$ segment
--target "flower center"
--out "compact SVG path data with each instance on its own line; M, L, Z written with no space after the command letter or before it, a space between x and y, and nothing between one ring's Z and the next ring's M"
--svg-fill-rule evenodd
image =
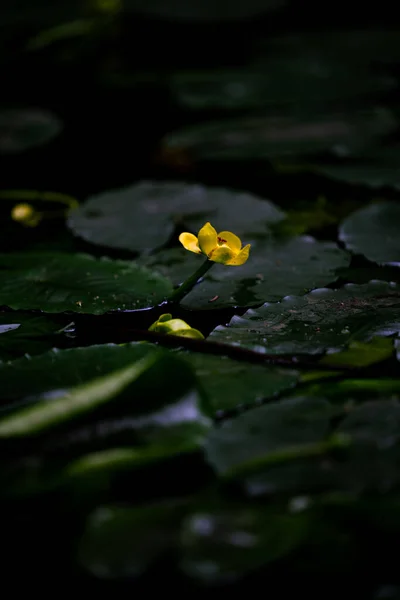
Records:
M219 245L226 244L227 242L228 241L218 236L217 238L218 244Z

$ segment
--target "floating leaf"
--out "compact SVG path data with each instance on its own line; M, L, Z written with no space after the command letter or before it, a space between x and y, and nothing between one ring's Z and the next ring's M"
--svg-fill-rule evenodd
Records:
M12 154L28 150L33 147L40 146L47 143L59 134L62 128L62 124L56 116L47 111L36 109L4 109L0 111L0 154Z
M268 225L283 219L283 213L271 203L245 192L236 192L219 188L207 188L199 185L165 182L149 182L145 181L126 188L107 192L91 197L78 209L71 214L68 224L72 231L89 242L109 247L141 252L147 251L160 247L166 243L173 233L177 222L184 223L196 233L207 221L211 221L218 231L231 230L240 236L268 232Z
M181 355L193 368L206 394L211 407L215 412L233 409L243 405L254 403L259 400L272 396L277 393L295 386L298 378L298 373L289 370L251 364L230 359L223 356L214 356L198 353L186 354Z
M0 256L0 304L15 309L39 309L45 312L52 313L69 311L83 313L102 314L110 310L131 310L145 308L155 305L171 294L172 287L169 281L159 275L133 263L106 259L97 260L90 256L81 254L74 255L55 253L4 254Z
M365 367L383 361L391 357L393 353L393 340L390 338L384 338L376 337L367 343L356 341L351 341L348 347L341 351L328 354L319 361L319 364L325 364L340 367L340 366Z
M281 509L265 506L259 507L248 504L230 504L221 502L218 507L200 508L185 518L181 537L183 554L180 563L181 569L192 578L208 584L231 583L247 574L289 554L308 536L308 515L291 515Z
M400 285L372 280L369 284L358 286L350 283L338 290L324 289L317 289L302 297L288 296L278 303L268 303L256 310L250 309L242 317L234 316L227 327L219 326L212 332L210 338L271 353L282 354L315 354L344 347L352 341L368 341L374 336L388 336L400 331Z
M159 354L155 352L130 365L86 383L80 385L54 399L50 402L45 399L23 408L4 417L0 422L0 438L22 437L28 435L37 435L48 429L53 428L67 421L72 421L79 418L82 414L94 412L99 406L110 401L121 393L144 373L153 367L159 358Z
M364 103L374 99L373 94L392 89L397 82L382 63L389 63L399 57L397 40L398 32L366 31L355 30L288 35L268 36L259 42L257 38L253 41L255 59L242 67L189 71L178 71L171 76L171 92L180 104L191 109L271 109L283 112L310 115L329 107L337 106L341 102ZM371 66L378 63L380 67L379 72Z
M355 212L345 219L340 228L340 240L344 242L347 248L355 253L364 255L370 260L382 265L400 266L400 204L393 202L382 202L380 203L372 204Z
M177 545L180 524L183 509L182 502L170 503L165 504L136 507L103 506L98 508L89 518L79 544L78 559L80 564L93 575L101 579L130 579L143 573L159 556Z
M385 111L359 111L352 114L334 114L323 117L306 118L261 116L247 116L240 118L199 124L173 132L163 139L163 146L167 148L179 148L190 151L197 160L208 160L278 159L282 157L295 157L314 154L320 152L336 151L350 153L356 152L378 137L390 133L396 126L391 114Z
M46 317L12 313L0 313L0 350L0 360L10 360L27 354L32 355L41 353L55 346L60 339L55 334L68 324L64 318L64 326L61 321Z
M266 464L268 460L274 463L277 453L280 457L288 451L295 456L297 451L301 458L303 446L308 448L310 444L322 442L329 431L329 422L333 413L332 408L327 401L319 398L296 397L278 402L273 402L247 412L234 419L226 421L218 428L210 433L206 446L206 458L219 474L226 476L242 470L245 465L250 470L259 464Z
M0 379L2 383L0 390L0 399L12 401L49 394L57 390L61 392L110 374L122 368L127 367L154 352L154 346L146 343L132 343L122 345L108 344L62 350L52 350L36 357L25 357L16 360L11 363L0 363ZM160 382L153 380L153 386L150 379L141 379L142 384L150 385L147 391L145 386L140 389L140 406L148 409L147 393L153 397L152 409L163 406L166 398L169 399L169 390L164 387L160 405L153 399L158 397ZM181 379L183 386L182 390L188 389L187 369L183 369Z

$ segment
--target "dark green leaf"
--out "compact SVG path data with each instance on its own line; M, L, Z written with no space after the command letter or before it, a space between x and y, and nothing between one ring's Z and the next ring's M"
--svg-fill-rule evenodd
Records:
M173 132L164 139L164 147L168 149L177 148L187 150L198 160L225 160L278 159L284 157L295 157L311 155L320 152L336 152L340 149L345 149L346 153L359 151L378 137L393 131L395 122L391 114L385 111L353 111L348 114L336 113L322 117L302 118L298 117L247 116L240 118L204 123Z
M153 505L135 508L112 506L99 507L88 519L84 532L79 544L78 559L81 565L93 575L102 579L130 579L141 574L162 554L176 547L183 507L181 502L161 505Z
M69 311L83 313L102 314L110 310L128 310L146 308L157 304L172 293L172 284L161 276L131 262L106 259L97 260L86 254L71 255L60 253L36 253L22 254L0 254L0 304L15 309L39 309L45 312L52 313Z
M218 231L228 230L240 235L267 233L269 225L282 219L284 214L271 203L244 192L235 192L221 188L206 188L200 185L165 182L149 182L145 181L127 188L106 192L89 198L84 204L71 214L68 223L73 232L90 242L104 246L142 252L163 246L173 233L177 222L183 223L195 233L209 220Z
M273 396L277 393L295 386L298 378L298 373L294 371L250 364L233 360L223 356L214 356L197 353L180 355L191 365L202 384L212 409L216 412L236 408L241 405L251 404L259 400Z
M326 364L330 366L335 366L339 367L343 366L364 367L383 361L391 357L393 353L393 340L390 338L384 338L376 337L367 343L355 341L351 341L347 348L339 352L331 353L325 356L320 360L319 364Z
M298 397L285 400L278 403L272 403L256 408L241 415L235 419L226 421L217 429L210 433L206 446L206 453L207 459L217 472L225 476L230 476L240 472L244 469L251 471L254 467L285 458L286 453L295 458L297 453L300 458L304 448L309 449L310 445L322 443L329 431L329 424L332 413L332 408L327 401L317 398Z
M400 266L400 204L393 202L382 202L372 204L355 212L345 219L340 228L340 240L344 242L347 248L355 253L364 255L370 260L382 265Z
M40 146L48 142L59 134L62 128L62 124L56 116L49 112L37 109L12 109L4 110L0 110L0 154L12 154L24 151L36 146Z
M227 327L218 326L209 338L255 349L264 349L269 353L283 354L307 353L314 354L343 347L352 341L368 341L374 336L388 336L400 331L400 289L399 285L383 282L374 281L360 286L349 284L338 290L318 289L302 297L288 296L279 303L267 303L259 309L247 311L242 317L234 316Z
M22 356L26 354L32 355L39 354L57 345L61 337L56 335L67 323L64 318L64 324L60 321L53 319L47 317L13 313L0 313L0 360L11 360Z
M198 509L184 520L182 535L182 546L183 554L180 565L184 572L191 577L204 583L230 583L250 572L290 554L307 536L309 523L307 515L291 515L267 506L259 507L244 505L220 503L219 507Z

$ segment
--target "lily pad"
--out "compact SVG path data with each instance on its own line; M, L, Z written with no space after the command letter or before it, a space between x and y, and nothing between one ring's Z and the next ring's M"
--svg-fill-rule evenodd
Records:
M251 404L268 397L272 397L277 393L295 386L298 379L298 372L287 369L282 369L250 364L238 361L222 356L214 356L198 353L186 354L180 354L183 359L188 361L202 385L211 408L216 412L234 409L247 404Z
M105 259L97 260L89 255L54 253L24 253L0 255L0 304L15 309L37 309L50 313L72 312L96 314L102 314L111 310L133 310L154 306L171 294L172 286L168 280L156 273L130 262Z
M61 121L53 114L45 110L33 109L4 109L0 111L0 154L12 154L21 152L37 146L40 146L49 142L61 132L62 128Z
M231 306L244 307L258 305L267 300L276 301L289 294L297 294L308 291L319 286L334 282L337 278L337 270L349 265L349 255L332 243L320 242L309 236L304 236L291 239L274 240L271 235L269 241L252 243L249 260L241 267L231 267L215 264L208 273L181 302L184 308L195 310L216 309ZM246 244L251 240L245 239Z
M163 146L168 149L178 148L190 151L196 160L226 160L263 159L276 160L280 158L305 156L323 152L354 153L365 148L368 143L393 131L395 127L395 121L391 114L385 111L356 111L351 114L334 113L323 117L304 118L296 117L251 116L199 124L173 132L164 138Z
M64 318L64 326L60 320L51 319L47 317L22 314L8 313L0 313L0 360L11 360L27 354L32 355L41 353L55 346L61 337L56 335L63 327L69 324Z
M184 507L181 502L169 503L139 507L103 506L98 508L92 513L87 521L78 549L78 559L80 564L93 575L101 579L130 579L143 573L159 556L177 546L179 534L179 528Z
M209 188L199 185L165 182L151 182L145 181L126 188L107 192L91 197L69 216L68 225L74 233L89 242L103 246L141 252L149 251L162 246L169 240L179 222L197 233L206 221L211 221L218 231L231 230L240 236L267 232L269 224L279 221L284 217L283 213L271 203L245 192L236 192L220 188Z
M400 204L393 202L382 202L372 204L355 212L345 219L340 228L340 240L344 242L347 248L355 253L364 255L370 260L379 264L400 267Z
M365 104L374 94L392 89L397 83L384 64L393 61L395 55L399 59L397 40L398 32L366 31L325 31L307 34L268 36L260 43L254 42L256 59L242 68L232 68L189 71L178 71L172 75L170 84L172 93L180 104L190 109L275 109L283 112L309 115L350 99L353 105L358 102ZM371 67L377 63L381 66L379 72Z
M179 567L192 578L206 584L221 584L232 583L255 570L266 566L270 563L288 555L306 539L308 534L309 519L307 514L287 514L286 510L271 506L256 506L249 504L232 504L221 501L217 507L200 507L185 518L182 527L182 555Z
M367 341L376 336L390 336L400 331L400 285L384 282L373 281L364 285L348 284L341 289L317 289L302 297L288 296L278 303L266 303L261 308L248 310L242 317L234 316L227 327L219 326L211 333L210 338L214 340L276 354L316 354L331 350L339 350L353 341Z
M61 350L55 349L33 357L24 357L9 363L0 363L0 377L2 384L0 390L0 399L4 401L13 401L50 394L55 391L62 392L111 373L128 366L154 352L154 345L146 343L132 343L121 345L109 344ZM187 376L189 367L185 364L186 369L182 370L182 377L183 389L187 388ZM141 403L147 407L148 403L145 398L146 388L141 389L142 396ZM164 399L169 397L167 387L162 395ZM159 405L153 400L152 408L154 409ZM160 382L152 381L158 385Z
M224 423L209 434L205 450L207 460L219 474L226 476L242 470L245 464L251 467L272 457L278 452L299 448L300 455L302 446L322 441L329 432L330 419L334 411L330 404L326 400L319 398L296 397L258 407Z

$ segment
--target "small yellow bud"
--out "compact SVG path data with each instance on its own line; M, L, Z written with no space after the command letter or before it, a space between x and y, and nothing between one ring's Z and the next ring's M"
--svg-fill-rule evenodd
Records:
M199 339L204 339L204 337L200 331L189 326L186 322L181 319L173 319L171 314L164 314L159 317L160 318L149 327L149 331L152 331L169 335L173 335L183 337L187 337Z
M31 204L22 203L14 206L11 212L11 218L15 221L29 227L33 227L37 226L43 216L30 205Z

